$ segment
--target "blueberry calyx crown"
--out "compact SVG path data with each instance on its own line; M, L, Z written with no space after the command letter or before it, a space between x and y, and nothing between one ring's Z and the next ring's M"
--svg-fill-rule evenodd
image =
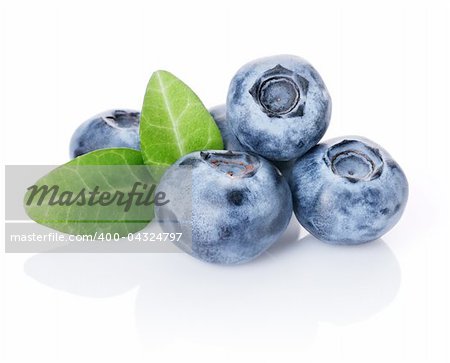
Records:
M251 177L256 173L260 166L260 161L255 156L242 152L225 151L221 152L207 152L201 151L200 155L203 161L207 163L211 167L217 171L225 174L230 177L243 178Z
M285 68L279 64L264 73L255 83L252 87L249 92L252 96L255 102L260 106L261 110L269 116L275 118L303 116L306 99L309 83L306 79L294 72Z
M324 161L334 174L346 179L353 183L360 181L368 181L373 180L379 177L383 171L384 163L383 159L378 149L373 148L358 140L345 140L329 147L324 156Z
M103 119L109 126L116 128L130 128L139 126L139 116L140 116L139 112L130 112L122 110L116 110L112 112L112 115L104 116Z

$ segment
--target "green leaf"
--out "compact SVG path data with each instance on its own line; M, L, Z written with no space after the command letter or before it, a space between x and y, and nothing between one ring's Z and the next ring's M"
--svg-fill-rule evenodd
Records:
M37 181L27 192L24 199L25 209L30 218L39 223L68 234L80 234L94 236L100 233L116 233L122 236L138 231L145 227L154 217L153 205L139 205L133 199L127 211L125 202L135 183L141 183L136 190L141 191L144 184L150 189L153 182L147 166L143 165L142 157L140 152L132 149L122 148L97 150L81 156L57 168ZM101 193L110 193L110 202L113 195L117 196L110 205L106 205L108 200L100 201ZM99 194L92 196L97 187ZM84 189L84 199L80 196Z
M183 82L167 71L158 71L153 74L148 83L142 109L140 127L141 149L145 165L154 165L169 166L181 157L191 152L209 149L223 149L223 144L220 132L212 117L196 94Z

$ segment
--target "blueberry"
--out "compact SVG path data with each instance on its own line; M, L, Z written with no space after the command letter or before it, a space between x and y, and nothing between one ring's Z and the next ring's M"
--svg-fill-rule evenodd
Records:
M289 177L289 183L292 191L295 214L302 226L318 239L334 244L359 244L377 239L387 232L398 222L406 205L408 194L408 182L401 168L384 149L368 139L357 137L344 137L319 144L295 162Z
M118 147L126 147L140 150L139 133L139 128L140 114L138 111L126 110L109 110L95 116L86 121L77 128L72 137L70 144L70 157L73 158L98 149Z
M227 100L227 117L234 134L247 151L252 151L270 160L285 161L294 159L302 155L319 142L328 127L331 114L331 99L324 83L317 71L307 62L299 57L287 55L280 55L256 60L245 65L238 71L232 80L229 88Z
M209 110L210 113L217 125L221 133L225 149L235 151L245 151L244 147L241 144L234 134L226 117L226 105L222 104L224 105L219 105L214 107Z
M292 213L292 197L287 182L277 169L264 159L244 152L222 151L203 151L189 154L183 157L166 171L156 191L166 193L167 204L155 206L155 213L165 232L183 232L183 237L175 244L192 256L211 263L228 264L242 263L254 259L274 243L287 227Z

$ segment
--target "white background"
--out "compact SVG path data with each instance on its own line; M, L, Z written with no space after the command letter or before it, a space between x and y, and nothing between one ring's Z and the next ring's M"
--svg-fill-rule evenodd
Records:
M75 127L89 116L113 107L140 108L146 84L153 70L168 69L193 88L208 107L225 101L229 81L239 66L257 57L288 52L305 57L320 71L333 98L332 123L325 138L349 134L365 135L387 148L405 170L410 182L410 199L402 221L380 241L354 248L333 248L310 238L293 222L283 240L257 261L237 267L221 267L201 263L183 254L50 255L0 254L2 322L1 362L177 362L181 361L284 362L450 362L450 282L449 199L450 6L447 1L223 1L219 2L181 1L0 1L0 109L2 164L60 164L68 161L68 142Z

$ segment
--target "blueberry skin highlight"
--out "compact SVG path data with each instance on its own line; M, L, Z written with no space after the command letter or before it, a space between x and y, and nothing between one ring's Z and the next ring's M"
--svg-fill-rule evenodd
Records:
M74 158L92 151L105 148L125 147L140 150L139 127L140 117L140 113L136 111L124 109L118 110L109 110L92 117L79 126L74 133L71 139L70 146L70 157Z
M332 102L326 87L318 72L304 59L290 55L278 55L253 61L243 66L236 74L232 80L229 88L227 100L227 117L234 134L247 151L252 151L270 160L285 161L294 159L302 155L319 142L328 127L331 115Z
M317 145L306 154L295 162L289 177L289 183L293 196L294 212L301 225L315 237L325 242L333 244L354 245L378 239L393 227L399 220L407 203L408 193L408 183L405 175L401 168L384 149L366 138L349 136L331 140Z
M247 262L255 258L272 245L286 229L292 214L292 197L287 182L278 170L267 161L257 156L241 152L223 151L195 152L184 156L166 171L156 191L166 193L167 204L155 207L155 213L164 231L184 233L181 240L174 243L185 252L203 261L220 264L237 264Z
M210 113L219 129L220 130L225 149L235 151L245 151L245 148L241 144L234 134L228 121L226 117L226 105L222 104L214 107L209 110Z

